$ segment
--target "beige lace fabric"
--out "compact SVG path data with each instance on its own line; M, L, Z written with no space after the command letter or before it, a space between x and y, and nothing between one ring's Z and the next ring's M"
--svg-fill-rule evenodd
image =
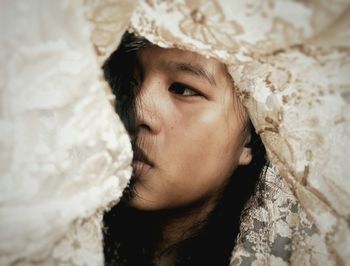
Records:
M3 30L0 58L5 70L0 72L1 101L0 170L0 264L36 264L101 265L103 261L101 237L101 213L118 200L130 174L131 149L124 130L108 102L109 97L98 67L116 47L125 28L142 36L161 47L175 47L193 51L225 62L236 85L237 91L266 147L271 164L265 177L266 191L262 194L256 193L249 202L247 212L242 218L241 231L231 257L231 265L346 265L350 259L350 167L348 162L350 142L350 3L346 0L325 1L269 0L264 1L186 0L139 0L130 20L129 16L136 2L122 0L99 0L50 2L37 0L30 3L6 0L1 3L1 17Z
M194 51L204 55L216 58L227 64L240 96L249 113L256 130L260 135L267 149L268 156L273 166L266 177L267 190L264 195L255 195L251 201L248 213L243 219L239 236L231 260L231 265L346 265L350 258L350 201L349 158L350 130L349 122L350 58L350 3L346 1L333 1L331 5L325 1L180 1L149 1L142 1L132 18L129 29L162 47L175 47ZM256 203L259 197L263 199L264 205L260 207Z
M109 100L113 100L103 79L96 51L92 43L92 38L98 31L90 22L91 15L96 19L103 14L103 8L96 3L90 3L89 8L81 1L48 1L44 0L24 1L5 0L0 3L1 46L0 53L1 66L0 77L0 251L0 265L103 265L102 234L102 213L118 201L131 175L131 167L132 153L129 139ZM124 32L124 28L113 31L116 39ZM119 10L127 18L133 8Z

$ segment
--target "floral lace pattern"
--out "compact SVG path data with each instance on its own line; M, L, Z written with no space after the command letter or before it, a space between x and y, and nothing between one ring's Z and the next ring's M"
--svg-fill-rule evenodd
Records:
M136 0L124 1L126 0L105 0L101 1L97 0L85 0L85 6L86 10L85 15L92 27L91 40L97 53L100 64L103 64L104 62L116 48L118 46L121 36L124 32L130 16L137 3Z
M221 7L216 1L203 1L195 4L196 1L187 1L187 6L194 6L190 9L181 7L186 15L182 20L179 25L180 30L186 35L191 36L191 38L198 40L205 43L211 43L216 46L220 46L225 45L230 51L234 51L238 50L238 44L236 43L235 36L241 33L242 29L233 21L225 21Z
M349 165L346 161L349 155L347 148L350 144L349 101L350 81L348 73L350 69L350 37L349 2L340 0L330 6L323 1L231 1L196 1L174 0L170 1L142 1L131 19L130 30L163 47L177 47L219 59L226 64L237 88L237 92L248 111L256 130L261 136L273 167L265 181L268 185L263 207L253 203L263 195L255 195L252 199L248 215L242 217L241 232L232 256L231 265L320 265L344 265L350 257L350 230L349 225L350 209L349 200L350 196Z
M226 63L237 88L238 93L266 147L272 165L263 181L266 185L264 196L258 193L251 198L246 214L242 216L241 231L231 258L231 265L345 265L350 257L350 209L349 155L350 133L350 79L349 0L323 1L281 1L169 0L140 0L129 21L129 14L135 6L135 1L117 0L90 0L54 2L35 0L30 3L6 0L1 5L2 25L12 25L3 31L0 58L6 68L0 72L1 103L0 124L1 129L0 142L0 265L99 265L103 264L101 234L101 214L118 200L130 177L131 146L123 128L108 101L112 98L101 76L100 65L116 47L125 27L162 47L178 47L216 58ZM264 205L256 204L261 199Z
M324 264L329 265L334 264L325 244L319 235L316 227L310 220L298 201L286 184L279 175L275 167L271 167L267 169L267 174L261 182L265 183L263 192L259 192L252 198L246 207L246 214L242 217L241 230L231 260L231 265L286 265L290 264L297 265L313 265ZM258 199L262 200L264 204L257 204Z

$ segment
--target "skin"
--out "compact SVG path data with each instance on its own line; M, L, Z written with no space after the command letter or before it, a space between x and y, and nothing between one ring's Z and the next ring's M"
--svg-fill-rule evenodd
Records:
M148 46L140 50L138 58L138 65L135 72L140 88L136 104L138 133L138 145L150 162L135 158L133 164L137 177L134 187L136 193L129 203L132 207L142 210L153 211L175 210L176 215L166 220L162 229L164 238L158 245L160 251L185 237L184 233L196 223L203 220L213 208L223 188L234 171L238 166L249 164L252 158L250 148L245 147L250 137L246 128L248 119L244 109L236 98L232 82L223 65L214 59L206 58L195 53L176 49L163 49L156 46ZM168 264L175 257L174 253L158 260L157 265Z

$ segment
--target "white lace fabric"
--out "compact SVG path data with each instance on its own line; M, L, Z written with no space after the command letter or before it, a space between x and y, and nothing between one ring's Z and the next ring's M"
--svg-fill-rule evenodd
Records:
M92 26L85 16L88 12L82 1L22 1L1 1L1 25L6 28L2 30L1 73L0 156L0 265L31 265L103 265L101 222L102 212L117 202L130 177L132 153L129 139L109 100L112 96L107 93L107 84L103 81L102 74L91 39Z
M115 49L125 28L163 47L174 47L194 51L203 55L216 58L226 64L236 86L237 91L266 147L271 166L264 181L267 185L265 195L256 193L248 203L249 208L241 223L241 231L231 258L231 265L346 265L350 258L350 182L349 178L350 110L350 4L347 0L325 1L265 1L141 0L129 20L136 2L117 0L92 0L56 3L37 0L30 3L6 0L1 3L2 26L12 25L3 31L0 57L4 71L0 72L1 102L0 133L0 264L37 264L98 265L103 263L101 235L101 213L118 200L130 176L131 147L123 127L108 101L109 93L101 74L100 65Z

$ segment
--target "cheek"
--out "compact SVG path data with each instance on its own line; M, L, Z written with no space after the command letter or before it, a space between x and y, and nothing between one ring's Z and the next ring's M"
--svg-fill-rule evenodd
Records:
M232 125L228 124L226 120L220 118L220 116L214 116L211 118L207 116L190 127L185 128L182 134L183 138L179 138L174 135L172 139L177 139L175 147L172 157L175 159L171 165L172 178L170 178L174 187L181 186L184 191L192 194L194 197L209 193L218 189L224 184L226 180L231 174L237 165L238 155L241 149L240 145L238 130L233 130Z
M152 199L152 201L162 206L178 206L190 203L203 198L213 196L225 183L236 167L241 149L241 128L239 125L239 120L233 115L227 116L227 112L219 105L204 106L196 105L191 105L190 110L183 108L171 113L167 119L164 119L163 130L157 138L155 147L157 151L157 168L152 174L148 175L143 178L143 189L147 192L141 193L143 197Z
M197 201L206 198L208 199L215 196L217 192L221 190L237 165L234 158L230 157L228 153L224 154L222 151L224 147L220 147L220 145L214 145L204 144L204 145L191 148L188 152L182 154L181 161L175 164L172 164L172 168L168 173L169 175L164 175L164 183L169 189L163 196L177 204L182 205Z

